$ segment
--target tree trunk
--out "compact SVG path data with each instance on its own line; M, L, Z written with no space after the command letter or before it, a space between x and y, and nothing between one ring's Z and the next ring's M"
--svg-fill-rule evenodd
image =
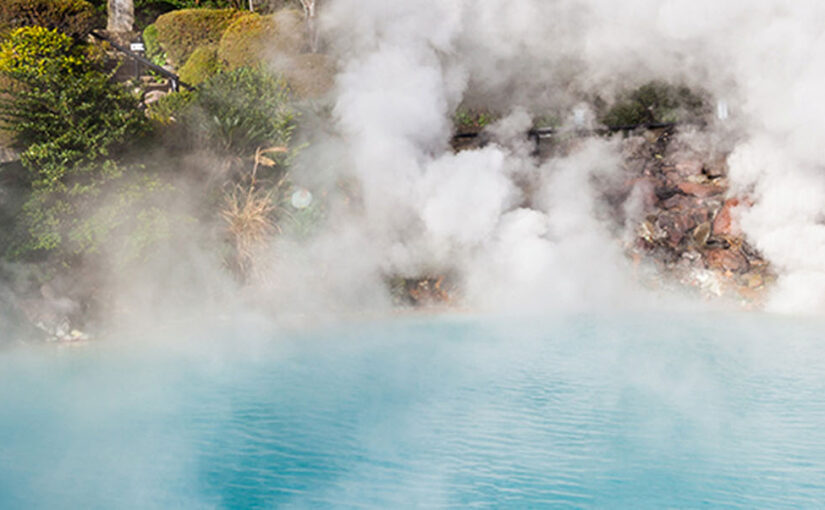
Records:
M319 38L316 23L316 5L319 0L301 0L301 3L304 9L306 19L306 23L308 40L311 52L314 53L318 52Z
M108 0L108 8L107 31L114 33L126 33L133 31L134 15L134 5L133 0Z

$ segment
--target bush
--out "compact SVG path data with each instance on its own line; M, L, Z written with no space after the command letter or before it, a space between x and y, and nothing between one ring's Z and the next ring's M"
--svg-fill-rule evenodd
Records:
M196 94L186 89L182 89L177 92L171 92L150 105L148 109L147 114L150 119L163 124L168 124L177 120L188 107Z
M226 28L238 17L245 14L241 11L230 9L186 9L168 13L159 17L155 23L158 33L158 40L161 46L173 64L177 66L182 65L198 47L218 44Z
M305 29L302 12L290 9L280 11L271 15L263 16L253 13L246 14L235 19L222 36L218 48L218 58L226 64L229 69L234 69L240 67L258 65L268 52L274 52L290 54L299 54L305 47Z
M140 167L127 169L109 160L81 178L76 178L72 185L51 189L35 189L24 205L18 222L15 242L8 246L7 255L15 259L43 260L47 255L51 261L60 265L72 265L79 260L105 252L116 263L123 264L145 255L152 244L169 236L171 217L163 212L163 204L174 203L174 189Z
M158 29L153 23L144 29L142 37L145 47L145 51L146 57L158 66L162 66L166 64L166 54L161 47L159 41Z
M101 20L93 5L84 0L1 0L0 5L0 31L27 26L37 26L56 30L78 40L86 36Z
M80 170L99 159L130 138L142 134L148 126L145 116L139 111L137 100L102 72L102 63L87 57L86 47L55 31L40 27L26 27L15 30L0 46L0 74L12 83L0 92L0 124L14 134L15 145L23 150L22 161L31 173L35 187L54 187L69 173Z
M198 85L216 74L221 70L221 66L217 56L216 48L213 46L203 46L196 49L189 58L181 69L180 67L179 74L182 81L191 85Z
M625 94L601 116L601 122L608 126L626 126L649 123L659 123L691 120L699 117L705 113L706 106L703 97L684 86L677 86L657 81L653 81Z
M258 147L274 145L287 146L295 126L295 113L290 107L288 90L284 82L259 68L242 68L220 73L203 83L197 91L193 100L183 115L183 122L195 130L196 136L204 146L215 147L228 154L240 156L247 156L255 152Z

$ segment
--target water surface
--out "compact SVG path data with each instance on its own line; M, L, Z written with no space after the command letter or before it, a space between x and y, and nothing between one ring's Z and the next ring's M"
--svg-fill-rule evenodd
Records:
M5 508L563 508L817 508L825 498L825 324L752 316L686 317L624 317L584 316L529 320L426 319L336 328L310 334L276 333L264 338L242 338L244 327L214 333L215 339L170 338L148 347L100 344L81 349L30 348L0 351L0 507Z

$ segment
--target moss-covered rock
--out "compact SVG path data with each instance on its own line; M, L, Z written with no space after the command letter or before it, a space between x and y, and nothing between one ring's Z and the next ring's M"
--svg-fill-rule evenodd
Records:
M185 10L174 11L160 16L155 23L157 29L158 41L172 63L178 66L183 64L198 47L218 44L224 32L232 23L237 18L246 14L242 11L231 9L183 9Z
M183 66L179 69L179 75L182 81L190 85L198 85L220 71L222 67L217 57L216 46L201 46L195 50Z
M230 69L247 66L254 66L271 55L282 54L292 55L300 53L306 45L303 16L301 12L293 9L285 9L272 14L264 16L254 13L248 13L235 19L223 35L218 46L218 57Z

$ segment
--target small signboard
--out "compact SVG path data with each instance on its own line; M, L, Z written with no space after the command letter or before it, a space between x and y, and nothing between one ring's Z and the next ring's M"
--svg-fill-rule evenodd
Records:
M130 44L130 50L134 52L143 52L145 51L145 47L143 43L141 42L134 42Z

